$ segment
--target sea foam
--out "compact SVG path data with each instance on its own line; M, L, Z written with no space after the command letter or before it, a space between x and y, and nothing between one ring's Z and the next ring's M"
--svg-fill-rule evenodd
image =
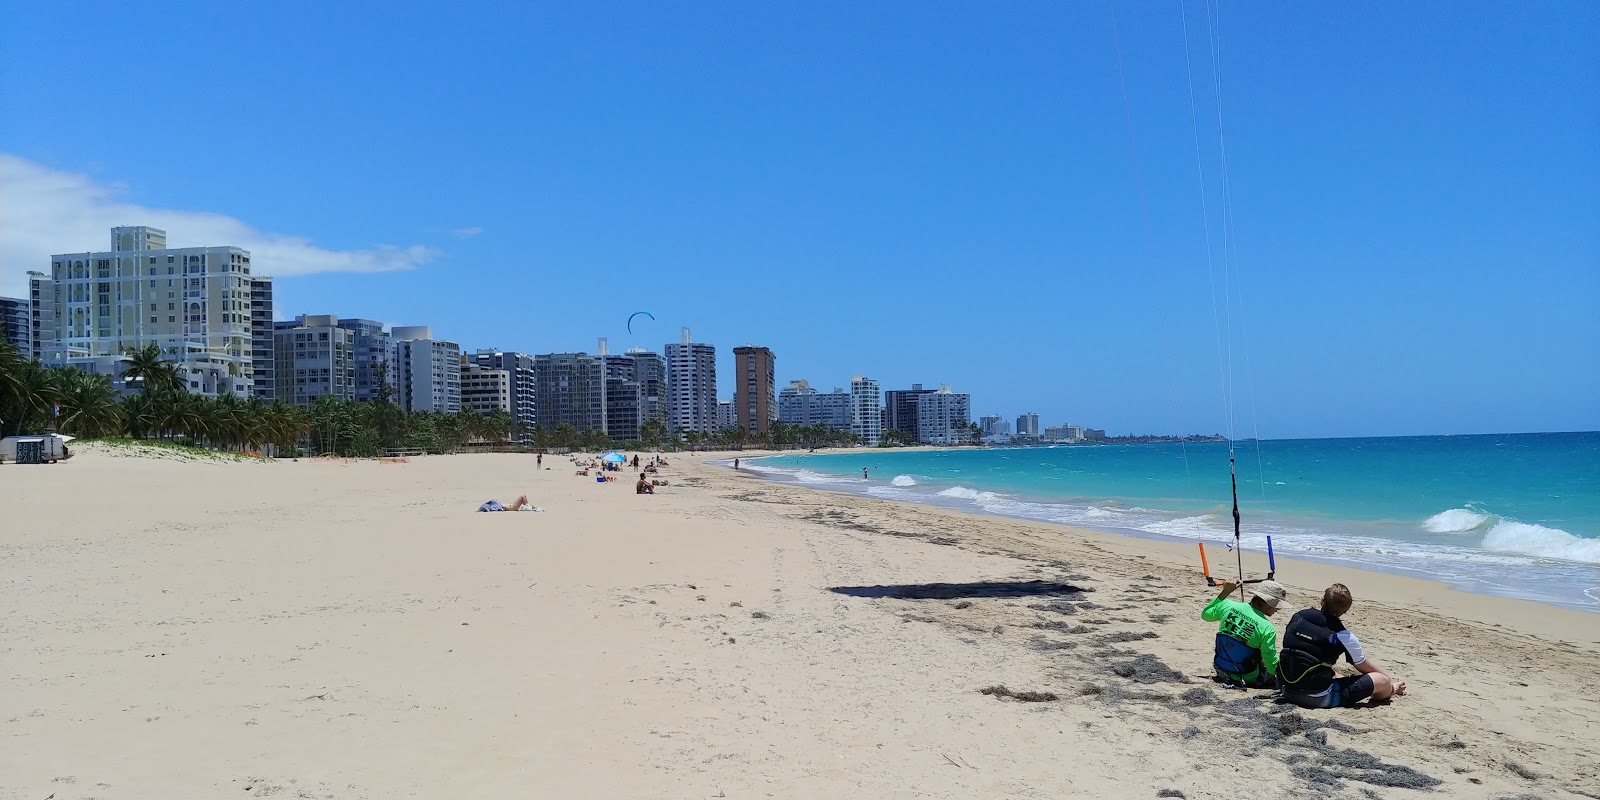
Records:
M1437 514L1429 518L1422 523L1423 530L1434 533L1465 533L1475 530L1489 520L1489 515L1467 508L1455 508Z
M956 486L936 492L939 496L970 500L980 503L997 499L999 496L992 492L975 490L966 487Z
M911 475L897 475L890 481L891 485L898 487L905 487L914 486L918 483Z
M1600 565L1600 539L1580 538L1562 530L1531 524L1508 521L1500 521L1491 528L1485 536L1480 546L1486 550L1527 555L1539 558L1556 559Z

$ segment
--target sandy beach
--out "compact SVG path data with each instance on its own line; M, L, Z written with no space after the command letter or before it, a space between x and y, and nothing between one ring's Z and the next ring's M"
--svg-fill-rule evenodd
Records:
M1279 559L1296 608L1339 579L1357 595L1348 622L1376 660L1410 683L1410 694L1387 707L1294 711L1208 681L1214 627L1198 618L1213 591L1197 576L1191 546L813 491L702 463L713 454L673 454L658 495L635 496L630 473L614 484L577 477L564 457L476 454L378 461L227 462L146 456L94 445L57 466L0 466L4 687L0 700L0 798L263 797L316 798L469 797L1027 797L1600 797L1600 615L1471 594L1421 580ZM523 494L544 513L473 513L482 501Z

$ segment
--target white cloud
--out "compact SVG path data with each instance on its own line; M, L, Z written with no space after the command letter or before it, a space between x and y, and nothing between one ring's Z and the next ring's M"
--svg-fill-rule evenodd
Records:
M458 228L449 231L450 235L459 238L465 239L477 236L485 232L485 228L478 226Z
M48 271L51 254L109 250L109 228L121 225L147 225L167 230L170 247L235 246L251 251L253 272L276 277L325 272L377 272L412 269L437 257L439 251L424 245L397 246L382 244L363 249L336 250L319 247L306 237L261 231L240 220L222 214L147 207L126 200L125 186L100 182L87 175L57 170L10 154L0 153L0 295L24 296L28 270Z

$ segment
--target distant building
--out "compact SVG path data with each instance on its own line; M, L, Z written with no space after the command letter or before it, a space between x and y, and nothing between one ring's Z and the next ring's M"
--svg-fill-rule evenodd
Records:
M862 444L875 447L879 444L881 436L884 410L881 404L881 396L878 382L860 375L852 377L850 394L851 398L851 432L861 439Z
M683 328L681 343L666 344L668 393L667 416L670 431L675 435L693 431L712 432L717 424L717 397L715 348L709 344L693 342L688 328Z
M505 370L486 367L475 362L466 356L462 356L460 364L460 377L459 379L462 411L474 411L481 415L488 415L502 409L509 414L512 409L510 373Z
M603 414L603 427L611 438L621 440L633 440L639 437L640 428L645 417L646 403L644 388L637 379L639 362L633 355L610 355L606 338L601 337L599 343L597 359L601 362L605 379Z
M576 431L604 429L603 418L605 380L603 366L600 361L584 353L556 353L535 355L533 367L537 400L536 422L545 431L553 431L563 425L569 425Z
M509 410L513 418L524 428L512 437L516 441L531 442L530 431L536 423L536 399L534 365L534 357L524 353L503 351L490 348L477 350L466 358L482 368L506 371L508 378Z
M1066 436L1068 440L1075 441L1081 441L1085 438L1083 426L1073 425L1066 425Z
M918 424L917 441L924 444L937 445L949 445L964 444L970 441L970 395L965 393L954 393L945 385L938 390L917 395L917 416Z
M922 384L913 384L909 390L889 390L884 393L884 408L886 416L883 430L897 430L916 440L919 428L917 417L919 396L931 393L936 390L922 388Z
M657 419L664 422L667 418L667 363L663 355L641 348L631 348L624 354L635 361L635 376L644 394L643 419Z
M355 398L361 401L375 401L384 396L387 385L387 400L404 406L402 395L405 376L401 370L394 337L384 329L383 323L374 320L355 318L340 318L337 325L354 333L353 346L355 354Z
M1040 435L1039 418L1038 414L1031 412L1027 412L1017 417L1016 424L1016 436L1038 438Z
M0 342L13 344L24 359L30 358L32 353L32 324L31 303L29 299L0 297Z
M1068 437L1067 430L1067 426L1048 426L1044 428L1041 440L1049 442L1058 442L1067 441Z
M1095 429L1085 428L1083 431L1083 438L1088 441L1104 441L1107 435L1103 429Z
M261 400L270 402L276 398L273 279L265 276L254 276L249 279L249 300L252 349L252 394Z
M461 409L460 380L460 345L451 341L433 339L430 326L392 326L390 335L394 342L395 359L391 369L401 407L412 412L456 413Z
M354 332L338 326L339 318L331 315L301 315L296 320L276 322L274 332L274 398L295 406L307 407L319 396L330 395L339 400L355 400L355 371Z
M735 401L729 400L719 400L717 406L717 429L722 430L739 427L738 416Z
M822 425L839 430L851 431L851 395L841 388L836 388L830 393L822 393L812 387L807 380L790 381L788 386L778 392L778 418L786 424L801 426Z
M34 352L47 366L74 365L103 374L121 372L117 365L127 351L155 343L165 359L175 362L189 392L211 396L229 394L244 397L254 392L250 252L236 247L222 246L168 249L165 231L147 226L112 227L110 251L52 255L50 274L30 273L30 310L39 312L32 320L31 340Z
M980 434L985 438L1006 436L1010 434L1010 423L1000 416L991 414L980 417L979 422Z
M761 435L769 432L771 423L778 415L775 381L775 356L768 347L748 345L735 348L735 376L734 399L737 425L753 435Z

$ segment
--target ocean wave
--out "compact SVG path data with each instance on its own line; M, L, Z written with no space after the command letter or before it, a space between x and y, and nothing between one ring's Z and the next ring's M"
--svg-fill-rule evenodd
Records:
M892 486L903 487L914 486L918 483L911 475L897 475L890 482Z
M1434 533L1466 533L1477 529L1490 519L1488 515L1469 508L1453 508L1430 517L1422 523L1423 530Z
M1506 553L1514 553L1547 559L1556 559L1600 565L1600 539L1581 538L1561 530L1532 524L1507 521L1500 521L1489 530L1480 545L1483 549Z
M965 487L957 486L942 490L936 493L938 496L970 500L977 502L993 501L1002 497L993 492L975 490Z

